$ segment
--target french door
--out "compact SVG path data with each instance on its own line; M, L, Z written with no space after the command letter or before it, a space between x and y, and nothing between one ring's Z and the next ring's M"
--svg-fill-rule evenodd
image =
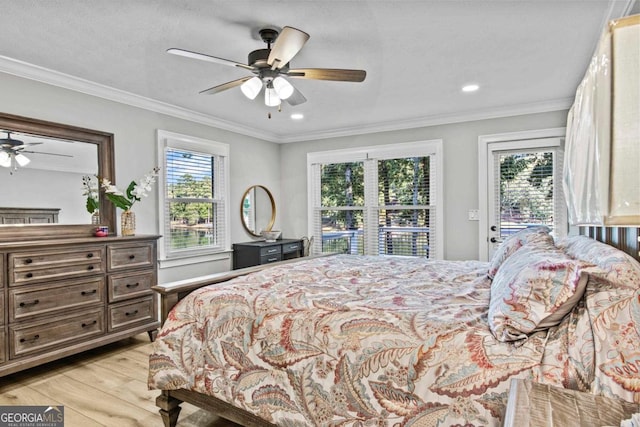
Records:
M567 222L566 217L566 208L562 186L563 138L542 138L525 140L493 142L487 145L487 222L487 248L488 260L503 240L522 229L535 226L546 225L551 229L554 236L559 237L566 235Z

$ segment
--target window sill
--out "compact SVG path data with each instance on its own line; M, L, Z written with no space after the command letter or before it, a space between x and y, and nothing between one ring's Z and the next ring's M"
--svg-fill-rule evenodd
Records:
M177 267L181 266L215 261L230 260L232 251L230 250L227 250L210 254L192 255L181 257L161 259L158 262L160 269L167 268Z

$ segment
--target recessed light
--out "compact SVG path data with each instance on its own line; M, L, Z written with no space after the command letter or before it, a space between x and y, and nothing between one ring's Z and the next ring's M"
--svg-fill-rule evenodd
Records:
M289 117L294 120L300 120L304 118L304 115L301 113L294 113Z
M470 84L462 87L462 91L465 92L473 92L478 90L479 89L479 85L475 84Z

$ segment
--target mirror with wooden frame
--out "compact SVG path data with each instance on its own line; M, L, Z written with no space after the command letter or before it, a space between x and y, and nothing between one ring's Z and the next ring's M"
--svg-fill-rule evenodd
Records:
M22 141L20 151L30 158L30 164L8 168L0 168L3 186L12 191L4 191L0 199L0 208L22 208L26 211L49 210L60 211L58 217L70 219L48 224L37 223L11 224L0 224L0 241L84 237L92 236L95 228L92 224L86 206L86 197L82 196L82 174L94 175L114 181L114 135L110 133L4 113L0 113L0 138L7 138L7 133L11 132L11 139ZM109 227L110 234L116 234L116 214L114 205L100 192L99 206L100 224ZM82 170L61 164L72 159L83 164ZM68 182L57 179L57 174L63 172L70 176ZM71 197L75 198L72 206L68 201ZM75 169L75 176L68 170ZM26 190L19 190L23 184Z
M256 237L261 237L261 231L271 231L275 221L276 213L276 208L275 201L272 194L265 186L259 185L253 185L246 190L241 199L240 212L243 226L248 233Z

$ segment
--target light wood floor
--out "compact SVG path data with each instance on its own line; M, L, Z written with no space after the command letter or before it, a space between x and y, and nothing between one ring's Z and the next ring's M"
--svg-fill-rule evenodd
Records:
M147 390L148 355L152 349L147 333L129 339L8 376L0 378L0 405L64 405L65 427L96 427L100 426L115 427L135 426L148 427L162 427L163 423L155 405L155 399L159 392ZM178 423L178 427L212 427L235 426L235 424L214 416L189 404L183 403Z

